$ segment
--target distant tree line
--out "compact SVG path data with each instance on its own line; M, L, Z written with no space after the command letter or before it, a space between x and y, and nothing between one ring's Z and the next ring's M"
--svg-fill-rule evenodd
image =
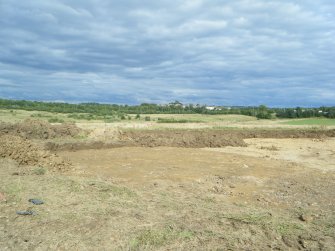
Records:
M177 101L171 103L166 105L161 105L146 103L138 105L124 105L110 104L88 103L73 104L54 102L44 102L20 100L16 100L0 99L0 108L13 110L18 109L32 111L42 111L62 113L81 113L92 114L100 116L122 116L126 114L210 114L214 115L219 114L237 114L257 117L258 119L285 118L297 118L320 117L335 118L335 107L305 108L269 108L264 105L258 106L243 106L223 107L221 106L209 107L205 105L192 105L194 104L184 105Z
M289 108L273 109L275 113L278 118L303 118L318 117L335 118L335 107L329 107L309 108L304 108L299 107L295 108Z

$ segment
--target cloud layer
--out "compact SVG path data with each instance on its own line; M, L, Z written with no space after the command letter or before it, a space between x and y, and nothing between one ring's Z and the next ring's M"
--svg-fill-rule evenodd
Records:
M273 106L294 106L335 105L335 2L331 0L278 1L264 0L192 0L160 1L72 0L44 1L40 0L24 1L5 0L0 2L0 97L8 98L42 100L87 101L135 104L145 102L165 103L176 99L186 103L233 105L250 105L267 104Z

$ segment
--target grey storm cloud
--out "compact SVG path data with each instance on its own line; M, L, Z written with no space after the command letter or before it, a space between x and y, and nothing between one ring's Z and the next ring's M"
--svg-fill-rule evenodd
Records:
M213 0L141 1L87 0L47 1L37 0L25 1L1 0L0 5L0 98L11 98L41 100L88 101L117 103L168 102L176 99L183 102L231 105L250 105L267 104L273 106L292 106L335 105L335 2L331 0L278 1L266 0Z

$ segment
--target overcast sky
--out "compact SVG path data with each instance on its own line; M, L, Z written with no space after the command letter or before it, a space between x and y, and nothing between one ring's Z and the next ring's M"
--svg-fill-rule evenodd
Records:
M133 0L21 0L0 0L0 98L80 102L103 102L136 104L145 102L164 103L176 100L186 103L198 103L212 105L253 105L266 104L270 106L306 106L335 105L335 0L300 0L295 1L281 0Z

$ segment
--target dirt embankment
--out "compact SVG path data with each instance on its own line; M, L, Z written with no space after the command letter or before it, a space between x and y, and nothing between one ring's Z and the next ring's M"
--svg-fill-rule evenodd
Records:
M58 125L53 125L47 122L39 120L27 119L22 122L14 124L6 123L0 123L0 135L8 134L13 135L17 135L29 139L48 139L68 137L73 137L86 133L82 129L78 128L74 123L65 123Z
M248 146L243 139L252 138L316 138L335 137L335 130L253 130L249 129L245 130L230 130L225 130L139 130L118 132L116 138L115 134L111 135L105 135L105 140L101 141L81 142L75 142L59 144L53 142L49 142L45 145L47 150L56 151L95 149L99 149L136 146L139 147L155 147L162 146L175 147L198 148L206 147L217 148L228 146L235 146L239 147Z
M59 144L52 142L45 143L45 149L52 151L64 151L68 150L72 151L90 149L101 149L121 147L157 147L161 146L174 147L199 148L204 147L213 147L236 146L246 146L246 144L241 136L235 135L213 133L209 131L183 131L185 130L177 131L160 131L155 130L151 131L132 131L120 132L117 139L113 138L110 142L108 136L105 141L79 142L75 142Z
M121 140L132 142L138 146L147 146L152 147L161 146L184 147L192 147L196 148L207 147L213 147L236 146L246 146L242 136L237 134L223 133L219 131L187 130L168 130L164 131L158 130L151 130L149 131L130 131L124 132L121 136Z

